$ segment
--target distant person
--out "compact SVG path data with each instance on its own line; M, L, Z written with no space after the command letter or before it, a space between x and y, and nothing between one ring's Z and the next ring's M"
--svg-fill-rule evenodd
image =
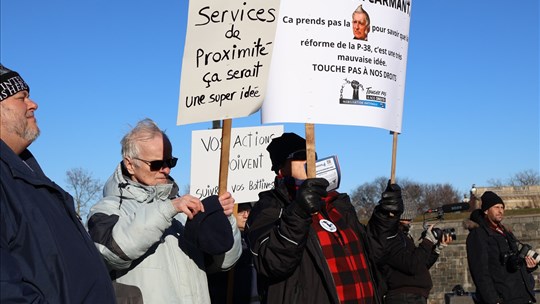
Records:
M416 212L410 203L405 205L405 212L401 215L399 229L397 234L388 238L387 247L387 255L382 258L382 269L387 285L387 292L384 301L385 304L399 304L403 303L416 304L426 304L431 290L433 286L432 279L429 270L436 262L442 249L452 242L452 237L447 234L443 235L440 241L435 237L432 231L433 225L430 225L426 232L422 237L420 243L416 245L413 237L410 233L411 223L416 216Z
M247 221L248 241L253 255L258 276L257 280L263 303L381 303L383 294L381 278L376 268L376 264L382 256L386 238L396 233L400 214L404 211L399 185L389 183L367 226L360 223L355 210L347 194L334 191L327 192L328 180L321 178L307 178L306 169L306 140L294 133L285 133L281 136L273 139L267 148L272 162L272 169L276 174L274 189L259 193L259 200L255 203Z
M35 116L38 105L30 98L29 87L17 72L11 70L0 64L0 255L0 303L115 303L114 291L104 263L75 211L73 197L47 177L32 154L27 148L36 140L40 133Z
M256 273L253 262L253 257L247 244L245 225L252 208L251 203L239 203L237 206L236 221L242 237L242 255L232 270L233 274L233 292L232 303L247 304L258 304L260 301L257 291ZM219 272L208 275L211 299L213 304L222 303L227 303L228 295L230 272Z
M368 41L368 35L370 31L370 18L368 14L362 7L360 4L352 14L352 27L354 39Z
M234 200L230 193L226 192L218 197L212 196L202 201L189 194L178 196L178 186L170 175L171 169L176 166L177 160L172 154L172 145L167 135L151 119L143 119L121 139L122 152L122 160L104 186L104 198L91 208L88 221L89 232L108 265L113 279L117 282L130 286L136 286L141 290L144 303L210 303L206 272L212 270L229 270L241 256L240 234L233 214Z
M504 217L505 204L497 194L491 191L486 191L481 197L481 210L476 210L471 213L471 219L466 227L470 230L466 243L469 270L476 287L476 303L535 303L534 280L531 273L538 268L535 260L527 255L523 260L518 257L518 241L512 232L501 223Z

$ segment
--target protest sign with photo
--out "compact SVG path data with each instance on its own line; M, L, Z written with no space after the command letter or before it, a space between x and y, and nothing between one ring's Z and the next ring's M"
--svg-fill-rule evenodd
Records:
M400 133L401 130L411 10L411 0L386 1L374 0L365 1L351 0L340 1L329 5L327 1L317 0L299 0L295 1L283 1L280 10L266 98L262 108L262 123L278 122L311 123L368 126L386 129Z

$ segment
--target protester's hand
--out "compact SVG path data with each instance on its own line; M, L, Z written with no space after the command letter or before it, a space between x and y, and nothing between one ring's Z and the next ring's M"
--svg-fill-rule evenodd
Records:
M304 217L308 217L320 211L322 197L326 197L328 193L326 189L329 185L328 181L323 178L309 178L304 181L301 185L297 191L296 196L295 202L292 204L296 204L296 213Z
M199 212L204 212L204 206L201 201L201 200L191 195L187 194L185 195L171 200L171 202L176 211L184 213L191 219Z
M398 216L402 214L404 210L404 206L402 197L401 193L401 189L399 185L391 183L391 180L389 180L386 188L382 195L381 199L379 203L382 209L383 210L396 216Z
M221 205L224 210L224 214L229 217L234 211L234 206L235 200L229 192L226 192L219 195L219 201Z
M432 227L433 229L433 224L431 224L426 231L424 238L429 241L434 245L438 243L438 241L434 234L433 235Z

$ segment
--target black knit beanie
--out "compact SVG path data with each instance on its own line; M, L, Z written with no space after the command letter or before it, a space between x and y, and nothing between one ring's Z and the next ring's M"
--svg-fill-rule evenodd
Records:
M294 156L294 152L304 151L301 158L306 159L305 150L306 152L306 140L298 135L294 133L283 133L280 137L274 138L268 146L266 150L269 152L272 164L271 170L277 173L282 167L285 163L287 159L297 159L299 158Z
M11 70L0 64L0 102L16 94L21 91L29 91L29 87L27 84L17 72Z
M491 191L486 191L481 197L482 204L481 207L482 211L485 211L497 204L504 204L503 200L495 193Z

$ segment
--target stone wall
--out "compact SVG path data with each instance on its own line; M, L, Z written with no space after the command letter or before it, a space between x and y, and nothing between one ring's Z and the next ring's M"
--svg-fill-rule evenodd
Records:
M512 186L490 187L474 187L474 194L471 190L469 202L473 210L481 207L481 196L486 191L493 191L501 197L505 204L505 209L540 208L540 185L532 185L530 186Z
M441 254L437 262L430 270L434 284L428 303L431 304L441 304L445 303L445 293L452 293L452 288L456 285L462 285L466 292L475 292L475 287L468 269L466 249L466 239L469 231L462 227L462 220L445 220L437 224L437 227L444 228L455 228L457 237ZM511 230L521 242L529 244L539 252L540 248L540 214L526 216L508 216L503 220L503 224ZM417 239L420 235L422 231L422 223L413 223L412 235ZM540 291L540 270L536 270L533 274L535 278L536 285L536 289Z

